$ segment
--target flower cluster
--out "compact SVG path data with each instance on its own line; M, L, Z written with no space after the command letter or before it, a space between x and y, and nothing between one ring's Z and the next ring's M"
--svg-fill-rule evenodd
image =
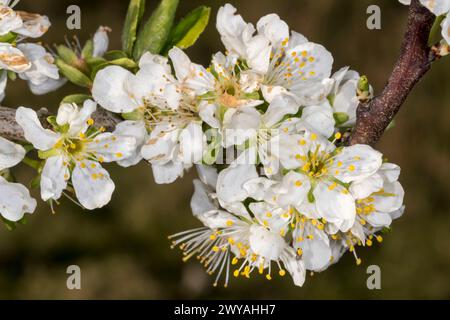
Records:
M38 167L41 198L52 205L64 195L90 211L109 203L115 186L102 164L114 162L124 167L134 166L144 159L151 164L155 181L160 184L173 182L195 165L201 178L194 181L195 191L191 203L193 214L204 226L171 236L174 245L182 250L186 260L196 256L209 272L216 275L215 286L222 279L227 287L230 275L248 277L255 271L270 280L276 273L283 276L289 273L298 287L303 285L307 271L320 272L337 262L346 250L353 253L357 264L362 263L355 249L359 246L370 246L383 240L381 233L403 213L403 190L398 180L401 168L384 160L381 153L366 145L345 145L346 137L355 124L357 105L371 99L373 91L366 78L346 67L332 73L333 57L326 48L293 31L275 13L262 17L255 26L244 21L232 5L227 4L218 11L217 28L227 52L216 52L207 68L192 62L183 50L175 46L167 52L169 57L145 52L137 63L114 52L106 54L117 58L109 61L102 58L108 47L107 29L101 27L89 46L89 60L80 55L87 64L80 67L76 77L87 80L82 84L91 89L92 98L83 99L83 103L62 102L56 115L42 124L38 113L29 108L17 108L16 120L23 130L25 138L38 151L39 163ZM0 206L2 216L9 221L19 221L25 212L32 212L36 205L24 187L0 178L1 197ZM44 51L35 49L18 74L29 80L57 79L39 69L47 66ZM1 139L0 172L20 162L26 153L22 147ZM95 113L97 106L124 118L111 133L96 124ZM0 29L19 34L19 15L0 0L8 15L0 20ZM66 47L59 47L59 54L69 67L77 64L79 58L71 59L64 55ZM23 50L25 56L31 45L17 49L10 44L8 50ZM86 74L93 74L92 83Z
M227 286L230 274L247 277L256 269L270 280L275 266L281 276L290 273L296 285L302 286L307 271L321 271L337 261L347 249L353 253L359 265L361 261L356 254L356 246L370 246L377 240L382 241L381 231L403 212L403 190L398 181L400 167L383 161L381 153L366 145L343 146L343 135L355 124L356 110L359 103L371 98L372 90L365 78L345 67L332 75L333 56L322 46L309 41L302 35L289 30L288 25L273 13L261 18L255 27L236 14L236 9L228 4L218 10L217 29L226 48L226 53L215 53L208 68L193 63L183 51L175 47L169 51L168 58L148 53L139 60L139 71L134 73L118 66L110 66L98 72L93 85L93 98L105 109L123 115L127 120L117 127L120 134L135 137L138 147L134 155L123 165L131 165L143 158L151 163L156 183L170 183L183 175L183 171L197 164L201 179L194 182L196 190L191 202L193 213L205 227L179 233L171 237L173 244L183 250L186 260L194 256L202 262L210 273L217 273L215 285L222 276Z

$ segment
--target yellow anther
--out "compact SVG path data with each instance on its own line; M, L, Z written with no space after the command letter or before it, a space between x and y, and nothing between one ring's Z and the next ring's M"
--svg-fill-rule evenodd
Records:
M115 154L117 158L118 157L119 158L123 157L123 154L119 152Z
M226 222L227 226L231 227L233 225L233 221L231 220L229 220Z
M379 243L380 243L384 240L383 239L381 235L377 235L376 238Z
M270 281L272 278L270 274L267 274L266 277L266 279Z
M239 261L237 257L234 257L232 260L232 265L236 265L238 262Z
M296 187L300 187L304 184L299 180L296 180L298 181L295 181L295 185Z
M354 171L356 169L354 165L352 164L353 165L349 165L348 170L350 171Z
M337 183L335 182L333 182L330 186L329 184L328 190L332 191L333 190L337 187Z
M87 124L90 126L91 126L96 122L91 118L87 120Z
M235 270L233 273L234 277L238 277L239 275L239 270Z
M286 271L282 269L279 271L279 275L282 277L286 275Z
M297 255L301 256L303 254L303 250L300 248L298 248L297 251Z
M358 266L361 265L362 261L359 257L357 260L356 258L356 263Z
M317 135L313 133L312 133L310 137L312 141L318 140L317 139Z
M341 139L342 135L339 131L338 133L336 133L334 137L335 137L336 141L337 140Z
M215 252L218 252L220 250L218 246L215 246L211 249Z

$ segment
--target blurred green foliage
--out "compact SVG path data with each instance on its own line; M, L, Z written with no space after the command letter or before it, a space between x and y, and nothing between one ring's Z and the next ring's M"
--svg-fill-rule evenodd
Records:
M276 277L270 282L256 275L249 280L233 279L228 289L212 288L212 282L196 261L182 263L180 251L170 250L167 235L200 225L190 214L189 201L193 191L192 180L195 176L192 171L183 179L169 186L158 186L153 182L149 165L145 164L129 169L110 166L117 188L113 201L104 209L87 213L65 199L54 216L44 203L25 225L12 232L0 228L0 298L12 299L131 298L145 299L158 298L265 298L282 299L351 298L355 299L394 298L450 298L450 190L449 109L450 95L448 73L450 62L449 58L437 62L411 95L396 119L396 127L385 134L378 147L390 160L402 166L401 181L405 187L407 209L404 217L394 223L392 233L386 235L383 244L358 251L364 263L357 267L349 253L337 264L325 272L308 278L303 288L294 287L289 277ZM398 54L408 10L396 1L376 0L233 0L234 4L247 21L256 22L259 17L275 11L295 30L326 46L335 56L335 69L348 65L369 77L377 92L381 90ZM95 32L99 24L111 26L111 49L121 49L121 31L128 4L125 0L60 0L22 0L17 8L48 14L54 25L44 39L46 44L63 43L64 35L73 36L65 27L66 7L76 2L82 9L82 30L76 33L82 42ZM207 64L212 54L223 49L214 26L217 9L225 1L211 0L183 0L177 15L177 20L199 5L212 6L211 23L194 47L188 49L188 53L195 62ZM32 96L25 84L18 79L15 84L9 82L4 105L44 107L54 110L61 99L68 94L82 93L68 84L61 91L40 97ZM366 28L366 7L376 3L382 8L382 31L371 31ZM66 287L66 267L71 264L80 265L82 272L82 291L69 291ZM382 271L382 290L372 292L366 288L366 266L378 264ZM28 168L22 166L16 171L20 182L31 181L32 175ZM154 8L157 1L148 1Z

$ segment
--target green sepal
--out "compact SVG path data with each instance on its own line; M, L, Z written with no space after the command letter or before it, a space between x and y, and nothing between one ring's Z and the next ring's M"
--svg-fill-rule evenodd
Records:
M60 59L67 64L73 67L77 66L79 63L79 59L76 53L71 49L64 45L58 45L56 48L57 54Z
M123 113L121 114L123 119L125 120L136 121L141 120L143 119L143 115L141 111L137 110L134 110L134 111L126 113Z
M349 120L349 117L347 113L341 112L335 112L334 114L333 112L333 117L336 123L336 126L339 126L345 123Z
M14 81L17 79L17 74L14 72L10 70L7 71L7 75L9 79L9 80Z

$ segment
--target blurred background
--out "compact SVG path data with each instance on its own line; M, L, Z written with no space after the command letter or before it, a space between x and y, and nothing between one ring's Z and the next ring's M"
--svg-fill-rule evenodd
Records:
M276 278L269 282L257 275L249 279L233 279L228 289L211 287L213 281L196 261L182 263L180 251L169 249L167 235L200 225L190 214L189 202L193 191L192 180L196 175L193 171L172 185L162 186L154 184L149 165L143 163L127 170L114 166L108 167L117 186L113 200L106 208L92 212L85 212L65 199L53 215L48 206L42 203L33 216L29 216L27 224L11 232L0 226L0 299L166 299L183 298L318 299L375 299L406 299L413 298L436 299L450 299L450 153L448 140L450 136L450 96L448 71L450 67L450 58L439 61L416 88L397 117L397 126L385 134L378 147L390 160L402 167L401 181L406 191L406 212L402 219L397 220L381 245L358 250L364 264L356 266L353 257L348 254L336 265L323 273L308 277L303 288L294 287L289 277ZM325 45L335 56L335 70L347 65L368 76L377 92L381 91L397 57L407 16L407 9L396 1L376 0L365 1L357 0L231 0L245 20L256 23L259 17L274 12L280 15L293 29L307 36L310 40ZM124 0L33 0L22 0L16 8L48 15L54 25L42 41L47 44L64 43L64 35L71 37L74 33L66 29L66 8L72 4L80 5L82 12L82 29L76 33L83 43L101 24L112 27L110 49L119 49L121 30L128 3ZM212 54L223 49L215 25L216 9L226 1L196 0L181 0L179 18L202 3L212 7L212 19L205 33L188 53L195 62L207 64ZM21 106L44 107L54 110L65 95L82 91L68 84L60 92L38 97L31 95L24 81L8 84L7 97L2 104L11 107ZM382 273L382 290L369 291L366 286L366 267L373 264L380 265ZM366 28L366 9L373 3L382 8L382 30L372 31ZM80 266L82 275L82 290L69 291L66 287L66 268L73 264ZM26 183L32 178L32 170L22 166L17 170L19 181ZM149 0L148 7L153 8L157 0Z

